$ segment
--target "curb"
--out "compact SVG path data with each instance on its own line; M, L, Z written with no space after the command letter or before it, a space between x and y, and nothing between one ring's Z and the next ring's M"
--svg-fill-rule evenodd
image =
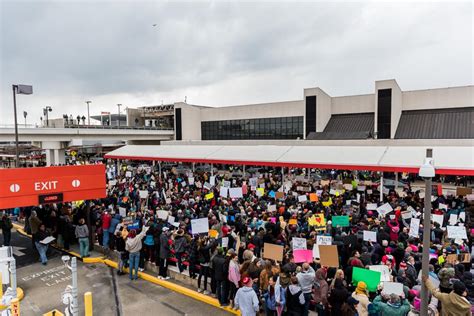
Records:
M235 310L229 307L221 307L217 299L211 297L198 292L176 284L174 283L162 280L147 273L142 272L138 272L138 276L144 280L161 286L170 290L189 297L225 311L226 311L235 315L241 315L241 312L239 310ZM84 263L102 263L106 265L115 269L118 269L118 263L109 259L105 259L102 257L89 257L81 259L79 254L75 252L69 251L52 246L54 248L79 258ZM32 236L26 233L21 225L14 223L12 224L18 232L23 235L31 238ZM128 269L124 269L124 270L128 272Z

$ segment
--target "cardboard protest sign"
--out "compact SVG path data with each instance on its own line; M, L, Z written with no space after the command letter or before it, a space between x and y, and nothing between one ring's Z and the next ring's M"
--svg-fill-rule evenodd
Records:
M302 195L298 196L298 201L301 202L306 202L307 200L307 199L306 195Z
M472 190L472 188L462 187L457 187L456 190L456 195L459 196L465 196L473 193Z
M309 198L310 196L310 201L313 202L317 202L319 200L317 194L315 193L310 193Z
M377 232L373 231L369 231L365 230L363 232L363 240L366 241L376 242L377 240Z
M294 262L296 263L300 263L304 262L311 263L313 260L313 254L312 250L305 250L299 249L293 251Z
M419 236L420 218L412 218L410 224L409 236L415 237L419 237Z
M175 227L179 227L179 222L177 222L175 221L175 217L170 215L169 217L168 215L168 223L174 226Z
M457 260L458 262L458 256L455 254L448 254L446 258L446 262L447 262L454 265L458 263Z
M319 245L331 245L332 243L332 237L330 236L326 236L318 235L320 236L316 236L316 244L313 245L313 257L316 258L320 258L319 247Z
M227 248L228 247L229 239L228 237L223 237L221 240L221 245L223 248Z
M307 248L307 241L305 238L301 238L293 237L292 240L292 246L293 250L301 249L306 250Z
M227 198L228 194L228 188L223 186L221 187L220 188L220 197L223 198Z
M467 235L466 231L465 226L447 226L447 232L448 238L457 239L467 239Z
M123 207L119 207L119 213L121 217L126 217L127 213L126 210L127 209Z
M389 213L393 211L393 209L389 203L386 203L380 206L376 209L378 213L382 216L384 216Z
M158 210L156 214L157 214L157 217L161 219L166 220L168 216L168 211L162 210Z
M349 216L333 216L332 219L332 226L335 227L339 226L340 227L348 227L349 225Z
M339 260L337 246L335 245L318 245L320 254L320 260L321 266L334 267L338 268L339 266Z
M432 220L435 222L439 223L441 227L442 226L443 226L444 219L444 215L442 214L432 214Z
M214 198L214 193L212 192L209 193L205 195L205 200L210 200Z
M276 261L280 261L281 262L283 258L283 253L284 247L280 245L277 245L268 243L264 243L264 245L263 258L268 259L272 259Z
M381 274L380 281L391 281L391 274L387 266L385 265L371 265L370 267L369 265L369 270L376 271L380 272Z
M209 231L209 223L207 218L200 218L198 219L192 219L191 222L191 226L192 234L208 233Z
M449 220L448 221L449 225L456 225L456 224L458 220L458 215L456 214L450 214Z
M330 180L321 180L320 183L321 186L326 186L330 184Z
M275 197L277 199L284 199L284 192L276 192Z
M372 292L376 292L377 290L377 286L379 285L381 277L381 273L377 271L374 271L361 268L357 267L353 267L352 281L355 286L360 281L361 281L365 282L367 286L367 289Z
M377 204L375 203L368 203L366 209L369 210L376 210L377 208Z
M139 193L140 198L142 199L146 199L148 196L148 191L146 190L140 190Z
M403 285L402 283L394 282L383 282L383 290L382 292L389 295L391 294L395 294L401 296L403 293Z

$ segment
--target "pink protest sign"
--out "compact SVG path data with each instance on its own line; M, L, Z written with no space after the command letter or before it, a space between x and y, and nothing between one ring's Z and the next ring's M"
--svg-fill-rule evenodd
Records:
M309 263L313 261L313 251L311 250L307 250L297 249L299 250L294 250L293 253L295 263L309 262L307 263Z
M270 217L269 220L274 224L276 224L276 217Z

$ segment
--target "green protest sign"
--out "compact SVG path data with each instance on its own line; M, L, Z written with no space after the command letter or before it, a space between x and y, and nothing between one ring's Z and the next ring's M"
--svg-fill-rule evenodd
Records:
M333 216L332 219L332 226L335 227L339 226L342 227L348 227L349 225L349 216Z
M356 267L353 267L352 281L355 286L360 281L361 281L365 282L369 291L374 292L377 290L377 287L380 282L381 277L381 273L380 272Z

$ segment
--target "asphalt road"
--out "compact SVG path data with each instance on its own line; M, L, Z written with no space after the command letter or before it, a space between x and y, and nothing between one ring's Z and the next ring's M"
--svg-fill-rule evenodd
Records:
M104 264L84 264L78 260L79 315L84 314L84 305L83 294L88 291L92 292L93 296L94 315L107 316L138 315L142 316L155 315L210 315L217 316L230 314L211 306L143 280L130 281L127 276L117 276L116 271ZM15 252L18 266L17 275L18 286L25 290L25 297L21 303L21 313L25 316L37 316L52 310L57 309L63 312L66 306L62 302L62 295L67 285L71 284L71 273L64 265L61 259L61 252L52 248L48 251L48 266L41 265L36 250L32 248L32 244L30 239L15 232L12 235L12 245L16 247Z

